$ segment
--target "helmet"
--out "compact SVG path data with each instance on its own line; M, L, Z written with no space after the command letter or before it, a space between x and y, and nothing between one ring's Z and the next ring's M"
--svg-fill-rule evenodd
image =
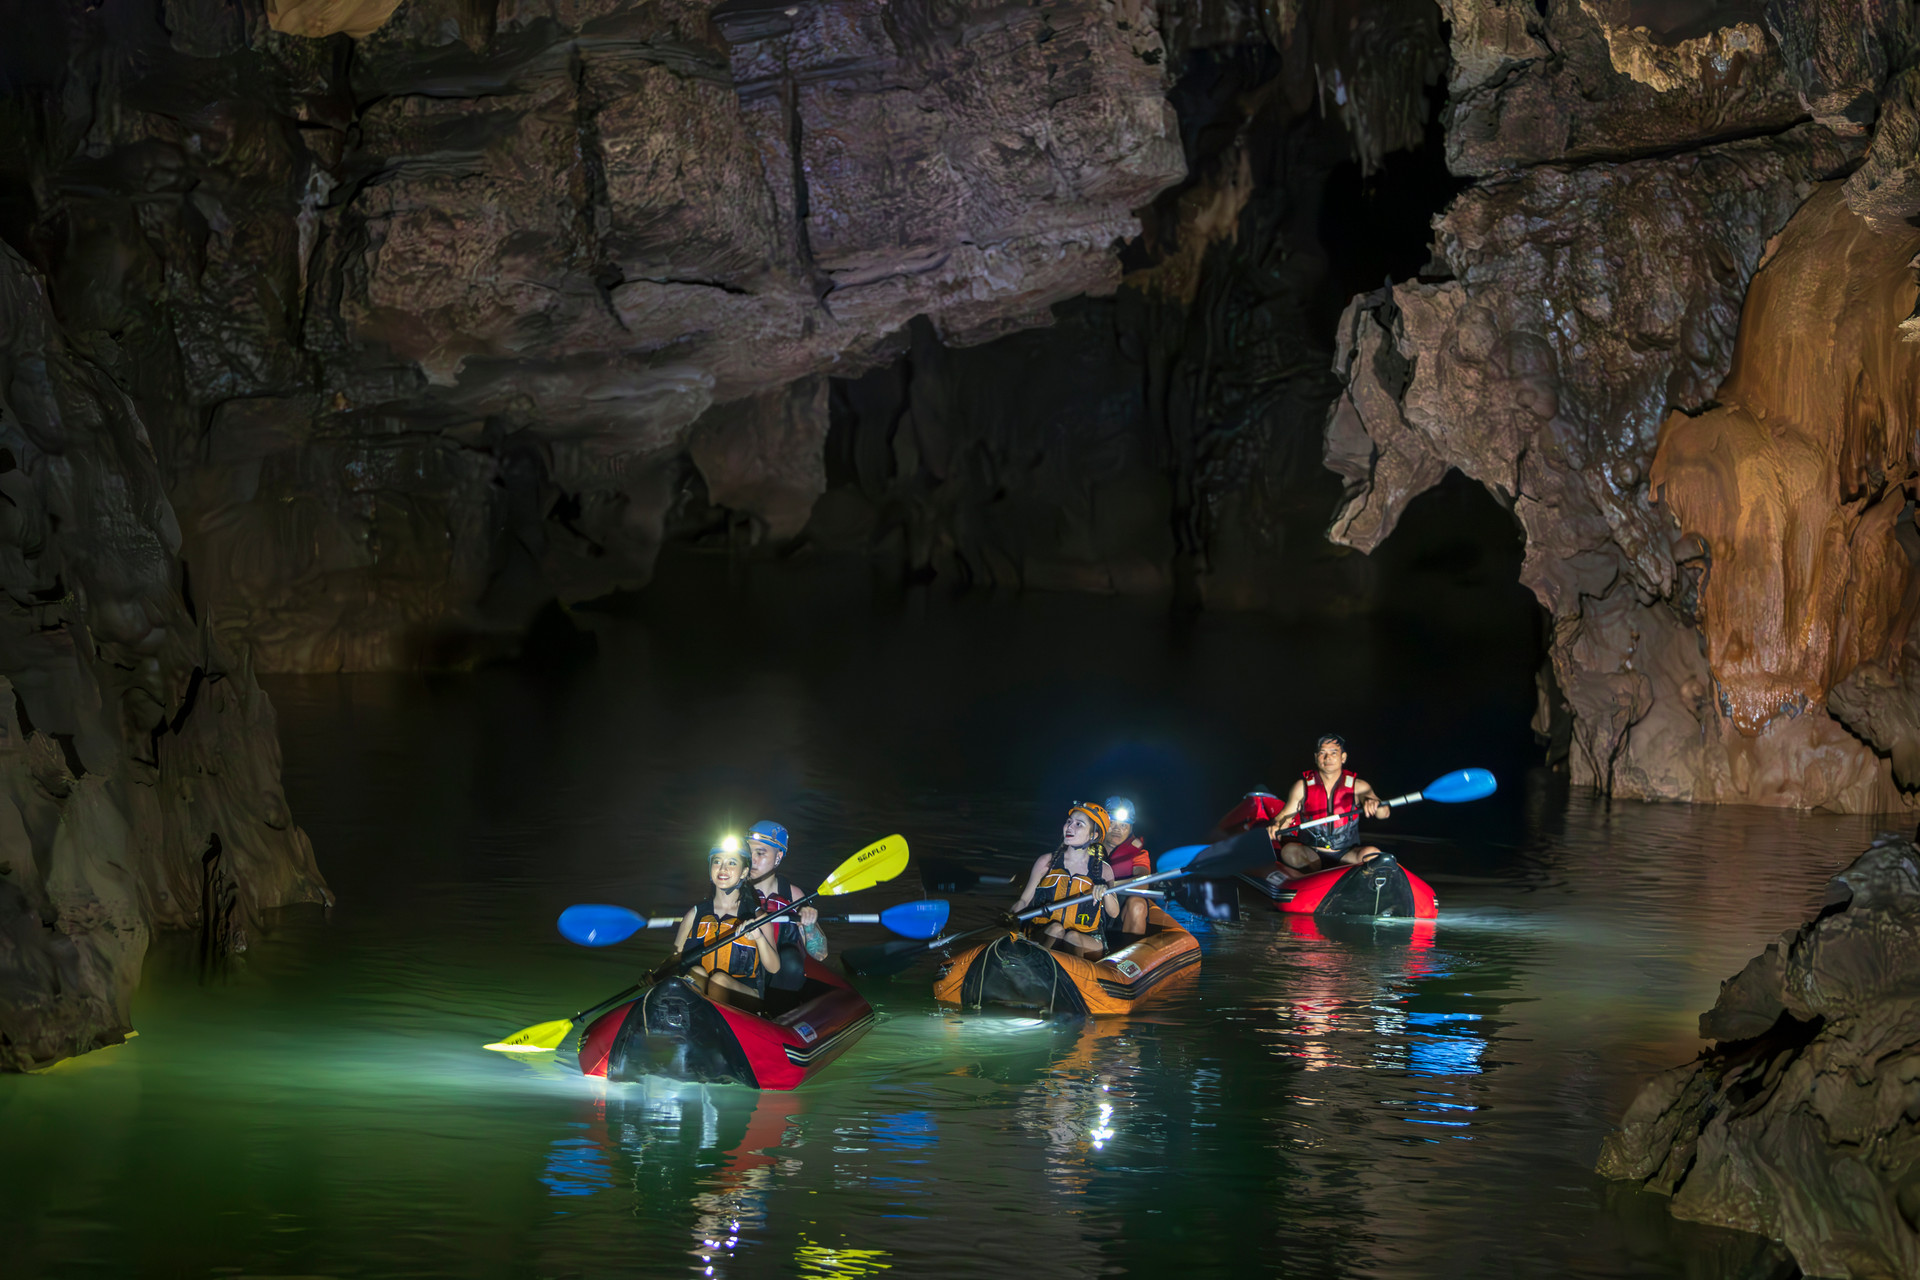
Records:
M789 833L783 825L769 820L756 821L748 830L747 839L756 839L775 848L783 855L788 851L789 841Z
M745 863L747 856L738 837L728 836L711 846L707 855L710 865L723 855L730 854L740 857Z
M1106 799L1104 807L1108 810L1112 823L1132 823L1135 817L1135 810L1131 800L1118 796L1111 796Z
M1106 839L1111 821L1107 811L1102 805L1085 802L1074 804L1069 813L1070 818L1074 812L1085 814L1093 830L1095 839L1102 842Z

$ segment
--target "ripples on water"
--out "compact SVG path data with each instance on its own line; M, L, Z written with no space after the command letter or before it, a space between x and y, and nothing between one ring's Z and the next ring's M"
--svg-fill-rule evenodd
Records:
M1572 800L1526 771L1532 669L1497 647L1410 645L1388 629L1353 632L1332 659L1268 619L1205 618L1181 630L1140 606L1068 600L926 604L855 625L788 599L770 610L691 590L657 593L644 616L606 624L598 661L559 675L504 671L433 680L364 677L275 681L293 800L341 899L333 913L292 910L225 980L199 985L176 947L158 951L136 1007L139 1040L30 1079L0 1079L0 1214L8 1276L548 1276L1177 1275L1747 1277L1770 1265L1750 1238L1671 1222L1661 1201L1600 1184L1590 1172L1601 1139L1645 1076L1697 1052L1694 1022L1724 976L1815 906L1822 882L1871 837L1874 820ZM1264 910L1202 933L1206 961L1193 981L1133 1020L1083 1025L935 1008L926 970L865 987L882 1020L813 1086L793 1094L583 1081L568 1056L507 1058L477 1045L625 986L662 940L586 953L559 940L551 920L567 902L603 900L674 911L697 894L714 829L776 812L794 828L803 883L878 834L1009 870L1046 847L1068 801L1129 791L1159 848L1195 838L1250 785L1282 781L1325 725L1355 738L1358 768L1391 791L1461 764L1491 764L1509 785L1475 812L1411 811L1380 833L1442 896L1438 927L1294 922ZM984 919L1000 900L964 898L958 916Z

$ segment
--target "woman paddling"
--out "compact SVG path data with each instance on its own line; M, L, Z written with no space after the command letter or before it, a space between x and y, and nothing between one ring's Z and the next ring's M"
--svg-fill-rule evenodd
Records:
M777 925L761 925L743 937L734 936L741 922L759 913L760 899L746 884L751 860L731 838L727 844L713 847L709 853L710 879L714 889L712 900L691 906L682 920L675 938L675 954L684 956L691 942L696 952L729 937L732 943L703 958L685 978L696 990L714 1002L747 1009L758 1008L769 976L781 970Z
M1098 896L1092 901L1059 908L1041 918L1050 947L1064 949L1092 961L1105 954L1104 925L1119 915L1119 901L1109 891L1115 875L1105 855L1104 842L1110 825L1107 811L1099 804L1076 804L1069 812L1059 849L1037 859L1025 890L1010 914L1092 893Z

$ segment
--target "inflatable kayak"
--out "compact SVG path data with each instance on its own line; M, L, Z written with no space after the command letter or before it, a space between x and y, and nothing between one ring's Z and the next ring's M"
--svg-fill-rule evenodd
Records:
M1272 898L1277 910L1291 914L1323 916L1430 919L1437 917L1437 898L1429 884L1401 866L1392 854L1381 853L1364 864L1338 865L1297 878L1280 880L1272 876L1246 876L1244 881Z
M1157 906L1149 909L1147 934L1094 962L1056 951L1012 932L952 956L935 976L934 999L972 1009L990 1003L1071 1015L1102 1017L1125 1014L1174 988L1183 973L1190 979L1202 959L1194 936Z
M1238 834L1257 824L1268 824L1284 810L1284 801L1274 794L1260 791L1246 793L1238 805L1221 819L1216 830L1216 835L1223 838Z
M617 1006L592 1022L581 1035L579 1057L582 1074L632 1082L648 1075L702 1083L736 1083L756 1088L790 1090L807 1081L861 1038L875 1019L868 1002L842 978L813 959L805 959L805 984L798 992L769 991L765 1012L755 1013L713 1003L677 977L657 984L636 1000Z

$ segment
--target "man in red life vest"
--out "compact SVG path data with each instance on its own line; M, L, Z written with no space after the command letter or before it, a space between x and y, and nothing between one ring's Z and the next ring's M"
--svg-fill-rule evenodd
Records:
M1381 852L1376 846L1356 842L1359 818L1385 818L1391 808L1378 797L1371 785L1345 769L1347 757L1344 739L1331 733L1318 739L1315 754L1317 769L1306 771L1291 789L1286 804L1269 828L1281 865L1279 875L1293 879L1334 865L1361 863ZM1296 824L1332 815L1341 819L1288 836L1288 829Z
M1107 798L1105 806L1111 819L1107 842L1110 852L1108 856L1117 880L1150 874L1152 870L1151 855L1134 829L1135 810L1131 801L1123 797L1113 796ZM1128 895L1123 900L1120 931L1132 935L1142 935L1146 932L1148 899L1135 895Z

